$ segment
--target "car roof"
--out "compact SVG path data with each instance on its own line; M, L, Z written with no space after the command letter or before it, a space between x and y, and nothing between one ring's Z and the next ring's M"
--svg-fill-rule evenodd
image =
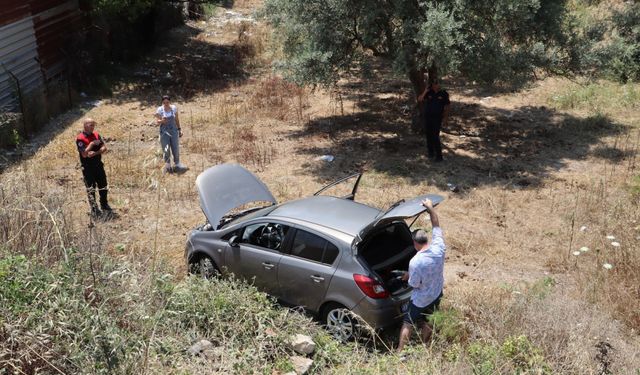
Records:
M361 229L373 221L382 211L364 204L341 198L326 196L314 196L281 204L267 215L270 216L277 216L305 221L321 225L336 230L343 232L352 236L356 236Z

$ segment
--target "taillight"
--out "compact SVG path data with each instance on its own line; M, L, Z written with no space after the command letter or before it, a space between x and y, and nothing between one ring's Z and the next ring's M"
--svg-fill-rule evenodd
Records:
M380 299L389 297L389 293L384 287L384 286L377 281L369 277L363 275L357 274L353 274L354 280L359 288L369 297L375 299Z

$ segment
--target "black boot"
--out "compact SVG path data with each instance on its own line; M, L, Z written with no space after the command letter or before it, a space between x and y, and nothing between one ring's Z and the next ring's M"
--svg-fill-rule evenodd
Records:
M102 214L102 213L98 208L97 206L92 206L91 209L91 216L94 218L100 218Z

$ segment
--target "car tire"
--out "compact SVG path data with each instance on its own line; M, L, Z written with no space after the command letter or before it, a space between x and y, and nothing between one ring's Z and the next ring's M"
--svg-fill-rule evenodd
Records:
M189 271L191 274L198 275L205 279L212 279L220 276L220 272L217 266L213 260L208 256L202 255L190 262L189 267Z
M323 309L322 322L329 333L332 336L337 340L343 342L353 341L357 336L358 338L359 326L356 316L347 308L337 303L330 303Z

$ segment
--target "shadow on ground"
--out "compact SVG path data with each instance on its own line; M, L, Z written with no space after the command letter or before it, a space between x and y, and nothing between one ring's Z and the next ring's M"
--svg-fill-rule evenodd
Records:
M249 75L243 68L245 58L254 55L251 46L242 44L224 45L208 42L201 30L188 25L184 25L167 32L165 37L159 40L155 50L144 60L131 65L119 67L120 78L113 82L114 93L111 97L93 98L83 98L81 103L75 103L74 108L45 125L20 146L14 149L0 150L0 173L14 164L30 158L44 145L84 115L92 108L97 99L110 101L115 104L122 104L139 100L143 106L160 106L161 95L170 94L177 103L201 93L212 93L243 82Z
M231 45L214 44L206 40L207 34L194 27L185 25L171 31L165 39L160 39L154 52L133 67L122 70L120 79L116 84L118 88L111 101L117 104L137 99L144 105L160 105L160 97L166 93L180 100L186 100L198 94L204 93L208 94L223 90L230 86L239 84L247 79L248 74L244 69L244 60L254 54L251 45L238 43Z
M343 96L358 103L358 108L354 113L320 118L308 122L303 128L287 135L294 138L307 139L297 150L298 154L317 156L328 154L336 156L334 162L313 162L303 166L321 182L330 181L354 172L370 170L407 179L409 183L429 182L443 189L451 189L453 184L461 191L482 185L498 185L513 188L533 188L541 185L550 173L564 167L572 160L583 160L589 156L616 162L632 155L600 144L604 137L621 135L626 128L603 115L579 118L544 107L524 106L512 110L488 107L481 104L453 102L450 121L442 137L445 148L445 162L433 163L426 156L426 143L424 136L411 131L412 100L408 98L409 88L389 82L370 80L345 86ZM332 146L328 148L313 146L313 139L331 139Z

